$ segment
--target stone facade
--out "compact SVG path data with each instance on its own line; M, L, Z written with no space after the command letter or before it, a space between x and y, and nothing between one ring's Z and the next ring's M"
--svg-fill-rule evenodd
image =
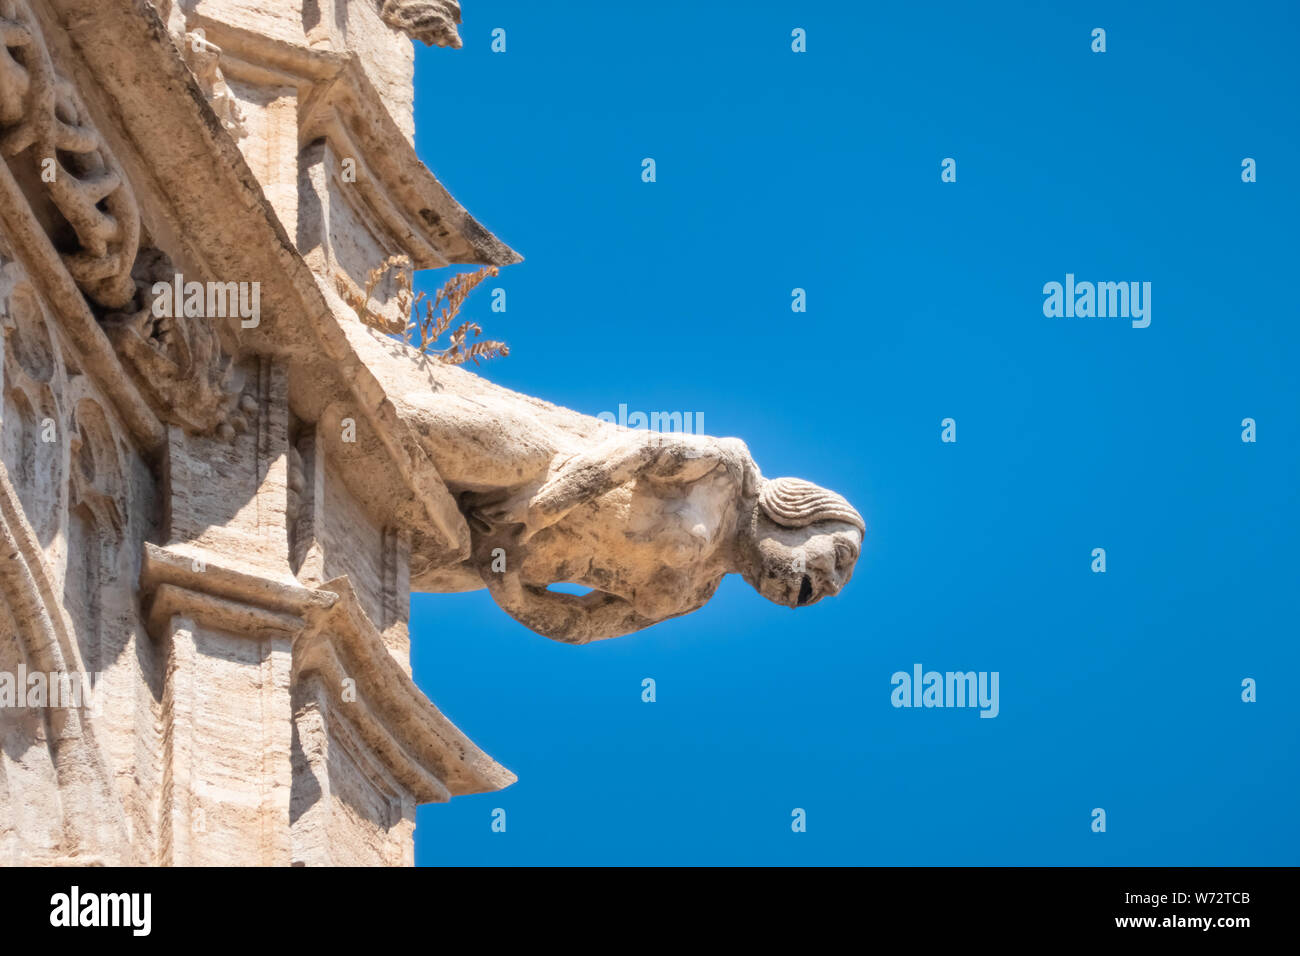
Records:
M316 283L364 282L368 270L390 255L405 254L416 268L515 261L518 257L471 220L413 154L411 41L382 21L376 2L287 3L0 0L0 319L3 323L0 671L12 676L0 718L0 861L7 863L216 864L411 864L415 805L503 787L514 778L466 739L411 682L408 631L410 534L420 527L436 538L439 501L430 506L400 437L386 431L374 381L361 381L334 309ZM235 282L224 313L156 317L150 290L179 276L205 285ZM73 675L94 687L75 707L34 697L32 675ZM235 309L240 284L258 283L257 324ZM339 440L338 419L353 419L362 436L353 448ZM356 162L359 185L340 177L341 158Z
M864 522L843 498L794 479L764 480L740 441L689 436L657 439L498 388L462 369L441 365L360 321L345 297L394 256L414 270L465 264L505 266L520 260L451 197L413 152L413 40L456 48L459 4L436 0L0 0L0 393L0 862L39 864L412 864L415 806L508 786L515 778L459 732L410 679L409 592L487 588L503 609L544 636L577 644L630 632L702 606L725 573L741 573L773 602L801 606L844 587L862 544ZM405 317L397 280L378 287L374 309L389 323ZM546 590L556 580L587 584L583 598Z

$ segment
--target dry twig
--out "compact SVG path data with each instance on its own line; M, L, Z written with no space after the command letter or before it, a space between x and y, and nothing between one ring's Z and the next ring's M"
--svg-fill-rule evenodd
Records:
M499 275L497 267L488 266L471 273L461 273L451 277L430 301L424 292L412 296L410 261L405 255L391 256L369 273L364 291L342 275L336 275L336 285L341 296L365 324L389 333L402 335L404 340L413 347L445 364L457 365L508 356L510 347L504 342L493 340L467 342L468 338L478 339L482 332L481 326L472 321L464 321L452 332L446 348L438 349L435 344L451 326L470 293L487 277ZM372 312L369 306L373 293L387 273L397 270L395 298L403 318L394 322Z

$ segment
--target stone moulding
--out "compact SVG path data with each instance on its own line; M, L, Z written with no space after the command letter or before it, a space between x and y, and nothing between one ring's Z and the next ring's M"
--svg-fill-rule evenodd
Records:
M386 110L379 108L379 98L356 57L352 56L326 81L321 83L308 100L301 125L300 144L304 146L320 138L330 143L338 155L357 159L356 184L365 201L400 244L416 269L441 268L450 264L509 265L521 262L523 257L489 232L454 198L417 156Z
M264 317L258 329L230 329L243 351L282 355L299 369L290 380L290 402L303 420L319 421L328 406L338 403L357 424L357 433L373 436L378 454L361 460L338 459L348 486L381 523L411 528L453 555L465 551L461 519L419 455L417 439L393 412L381 385L356 354L341 326L355 316L332 288L311 271L267 199L264 190L210 105L153 6L143 0L47 0L121 123L115 153L129 172L137 170L169 204L172 220L203 225L185 233L186 252L206 265L205 274L259 279ZM250 36L248 42L265 64L298 62L285 45ZM214 23L196 20L229 56L232 72L238 68L240 43ZM133 50L133 68L128 75L112 67L124 47ZM310 62L341 64L348 55L321 53ZM401 152L413 168L424 168L407 142ZM363 103L383 111L371 88ZM154 446L165 441L159 427Z
M322 587L340 597L331 607L311 612L311 626L295 648L295 679L317 671L327 678L327 685L338 689L344 676L356 679L358 703L365 702L354 721L374 751L384 756L389 769L422 801L440 802L454 796L495 791L510 785L518 779L477 747L429 700L387 650L382 637L361 608L347 577L328 582Z
M269 583L264 575L196 558L193 554L146 543L140 581L151 636L162 641L172 620L183 618L223 632L252 635L278 633L293 640L293 684L319 674L332 699L387 770L420 802L444 802L453 796L499 790L517 778L476 746L424 695L386 647L382 636L362 609L347 577L335 578L317 589L303 587L291 579ZM355 699L347 700L343 692L348 678L355 682Z
M450 264L508 265L523 261L521 256L482 226L451 194L425 165L389 113L356 54L299 47L212 19L197 11L190 16L188 23L203 29L207 39L220 45L223 67L230 76L266 80L300 89L299 148L304 148L318 140L328 141L338 156L352 158L357 164L355 184L366 204L418 269L442 268Z
M330 607L339 597L332 591L303 587L292 579L268 580L265 573L216 562L195 548L182 550L145 543L140 575L140 591L149 633L156 640L162 639L171 618L181 616L229 633L244 634L280 633L294 637L306 627L310 610Z

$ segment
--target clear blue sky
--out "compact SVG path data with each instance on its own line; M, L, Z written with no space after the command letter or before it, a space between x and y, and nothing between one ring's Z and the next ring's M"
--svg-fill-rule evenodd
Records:
M418 683L464 731L521 779L506 791L420 808L416 841L419 864L1299 864L1296 567L1300 337L1295 306L1300 15L1292 3L909 4L704 2L546 4L465 0L464 50L417 50L417 149L455 197L527 260L501 274L509 311L495 315L482 289L464 311L511 345L511 357L482 366L486 378L590 414L628 408L702 412L708 433L743 437L767 476L800 475L845 494L867 518L868 538L853 581L841 596L799 611L772 606L733 576L704 610L632 636L579 648L548 642L497 610L486 593L413 597L413 658ZM1000 672L1000 711L892 708L890 675L919 663L927 669ZM1152 323L1044 317L1043 284L1077 279L1152 282ZM957 159L957 183L940 183L942 158ZM807 314L791 313L792 288L807 289ZM1258 161L1258 183L1241 182L1242 158ZM1092 28L1107 29L1107 52L1090 52ZM1242 418L1258 421L1258 442L1241 442ZM658 702L641 702L642 678L657 680ZM641 182L642 158L657 160L657 183ZM945 417L957 420L957 443L939 441ZM807 53L790 51L793 28L807 30ZM1258 702L1241 702L1244 677L1258 681ZM494 27L506 29L507 53L490 52ZM807 810L807 833L791 832L792 809ZM1095 547L1107 549L1107 573L1090 571ZM1091 832L1094 807L1107 810L1107 833ZM507 810L506 833L490 831L493 808Z

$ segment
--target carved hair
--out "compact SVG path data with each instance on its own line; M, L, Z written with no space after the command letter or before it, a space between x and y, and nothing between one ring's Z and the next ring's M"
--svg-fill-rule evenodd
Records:
M839 521L853 524L865 534L865 521L844 497L807 481L795 478L784 477L765 481L760 490L758 504L762 511L775 523L786 527L799 528L826 521Z

